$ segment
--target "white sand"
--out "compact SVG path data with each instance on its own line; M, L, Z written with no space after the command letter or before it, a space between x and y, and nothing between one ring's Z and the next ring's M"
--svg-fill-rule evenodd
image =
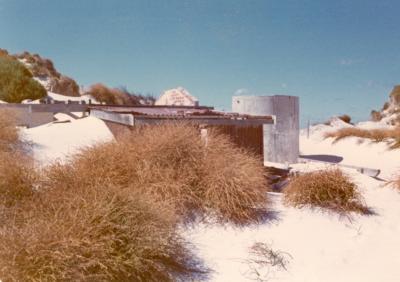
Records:
M62 160L74 153L80 148L99 142L109 141L113 139L112 134L107 127L104 122L99 119L92 117L88 117L81 119L75 120L66 115L60 114L55 116L61 120L69 120L69 123L51 123L37 127L28 129L24 129L22 133L25 138L33 143L33 150L35 159L42 164L47 164L57 159Z
M184 231L185 236L196 246L198 256L204 260L205 264L213 270L211 281L231 282L240 281L251 281L248 264L244 261L249 258L248 248L256 241L270 244L273 249L288 253L292 257L287 265L288 271L273 269L259 269L261 275L267 275L268 281L319 282L325 281L374 282L378 281L397 282L400 278L400 193L381 182L350 169L344 169L358 185L369 207L373 208L378 215L364 216L355 215L351 221L347 218L340 218L335 214L323 212L319 210L299 209L282 206L280 194L270 193L273 203L272 209L276 213L277 218L259 226L237 229L229 227L199 225ZM51 124L24 130L26 137L34 143L34 151L36 159L44 164L57 158L63 159L81 147L100 141L112 140L112 135L103 122L91 117L62 124ZM352 138L332 145L332 140L322 140L323 131L332 130L332 127L320 126L313 129L309 140L303 131L300 140L302 154L324 154L342 156L344 163L359 165L382 169L382 177L388 178L395 172L400 170L400 150L389 151L385 144L372 144L366 141L359 145L357 138ZM324 167L323 164L293 164L296 170L309 171Z

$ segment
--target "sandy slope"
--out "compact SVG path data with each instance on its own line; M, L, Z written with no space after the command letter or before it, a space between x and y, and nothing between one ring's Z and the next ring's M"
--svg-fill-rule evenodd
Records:
M79 148L93 144L97 142L112 140L113 138L112 134L104 123L104 122L99 119L92 117L88 117L81 119L75 120L65 115L60 114L56 116L62 121L68 120L71 122L65 123L51 123L37 127L28 129L24 129L22 133L25 139L31 141L33 145L33 151L35 159L42 164L45 164L57 159L63 160L69 155L77 151Z
M363 216L353 215L353 219L341 218L334 214L318 210L298 209L283 206L279 194L270 194L273 200L273 209L277 214L277 219L256 227L248 227L240 230L229 227L199 226L185 233L198 248L199 254L211 268L215 270L211 281L254 281L246 260L250 258L248 248L256 241L267 243L275 250L279 250L289 254L288 272L272 268L259 268L262 277L271 281L315 282L328 281L345 281L358 282L377 281L394 282L400 279L400 193L389 187L383 182L361 174L351 169L343 169L359 186L367 205L377 213L373 216ZM323 140L322 135L327 131L347 125L337 124L332 127L321 125L313 128L309 139L303 130L300 140L301 153L307 155L334 155L343 158L342 163L382 169L381 177L388 179L396 172L400 172L400 150L390 151L385 144L374 144L367 141L353 138L332 144L332 140ZM310 164L297 164L292 166L295 170L308 171L330 166L312 163Z
M400 193L389 187L383 186L384 182L368 177L350 169L345 170L359 186L366 202L377 214L373 216L354 216L352 220L318 210L298 209L282 206L280 194L270 193L273 204L271 208L276 216L262 225L237 229L229 227L199 225L184 231L185 236L196 246L198 255L204 260L206 265L214 270L210 281L253 281L247 261L249 257L248 248L256 241L268 243L273 249L288 253L288 271L273 269L257 269L271 281L302 281L313 282L330 281L373 282L380 281L391 282L399 281L400 271ZM62 124L51 124L24 130L25 137L34 143L34 154L38 161L46 163L57 158L63 159L67 155L73 153L81 146L112 139L112 135L102 121L91 117ZM323 140L320 135L329 128L321 126L313 129L310 139L303 133L301 137L301 153L306 154L329 154L343 157L343 162L351 164L363 165L382 169L382 175L388 178L394 171L400 171L400 150L389 152L383 144L371 144L366 141L360 145L357 140L350 139L334 144L329 140ZM318 169L325 166L320 164L297 164L292 167L298 170L308 171Z

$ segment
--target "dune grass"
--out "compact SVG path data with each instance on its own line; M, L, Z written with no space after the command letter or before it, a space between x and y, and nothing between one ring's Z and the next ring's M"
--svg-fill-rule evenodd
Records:
M395 149L400 147L400 128L388 129L364 129L351 127L349 128L343 128L336 131L331 132L327 132L324 136L326 138L333 138L335 143L343 139L351 137L356 137L368 139L372 141L377 143L386 141L390 143L390 148Z
M33 166L33 160L23 150L23 143L20 139L19 132L15 123L16 119L16 115L14 112L7 110L0 110L0 206L11 206L32 194L33 188L33 184L37 178L37 174Z
M108 104L113 105L131 105L133 104L131 98L127 93L116 88L110 88L100 83L93 84L90 88L88 93L99 102Z
M20 139L19 132L16 126L16 119L17 117L15 112L8 110L0 109L0 152L11 152L16 150L20 148L21 143Z
M238 148L224 135L213 132L209 134L207 147L200 137L198 129L194 126L188 124L182 125L172 123L153 126L145 126L121 138L116 142L101 144L84 150L74 158L65 166L56 167L48 174L62 186L68 185L72 186L77 181L101 182L106 179L117 185L128 187L133 190L146 191L152 194L157 199L174 203L178 214L186 221L195 218L211 218L221 223L232 222L239 225L257 221L257 215L261 216L268 205L267 193L268 187L264 174L262 162L254 156Z
M0 116L0 123L8 125L0 128L0 134L3 146L0 155L0 277L1 281L180 281L203 280L207 275L208 271L193 254L190 246L180 235L177 228L182 219L177 215L174 202L161 201L143 189L135 189L131 187L132 180L116 181L119 173L106 175L92 174L91 168L107 167L108 159L102 159L83 170L79 167L75 168L69 164L56 164L41 171L35 169L32 159L12 145L19 142L15 129L11 122ZM118 165L117 159L109 164Z
M78 187L66 191L55 188L35 195L32 200L23 206L13 210L14 214L0 230L0 276L3 281L186 281L200 278L207 272L193 256L188 245L177 232L175 211L167 204L156 201L150 196L142 193L138 194L120 187L104 184L100 186Z
M352 182L348 176L343 173L340 169L331 169L305 173L295 177L291 181L284 191L284 200L285 204L301 208L306 206L311 207L317 207L334 211L342 214L346 214L349 212L355 212L363 214L369 214L370 212L368 208L364 205L364 201L356 185Z

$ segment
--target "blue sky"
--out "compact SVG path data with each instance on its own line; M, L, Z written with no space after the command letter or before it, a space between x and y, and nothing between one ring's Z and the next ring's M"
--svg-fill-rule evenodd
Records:
M400 1L370 0L303 1L267 0L113 0L0 0L0 48L5 48L14 53L26 50L51 58L60 71L74 78L82 85L102 82L110 86L127 86L130 90L159 95L163 90L181 85L186 88L204 104L230 110L231 96L236 93L260 95L283 94L300 96L302 120L321 121L335 114L348 113L356 119L366 119L371 109L381 107L394 84L400 84L400 28L399 19Z

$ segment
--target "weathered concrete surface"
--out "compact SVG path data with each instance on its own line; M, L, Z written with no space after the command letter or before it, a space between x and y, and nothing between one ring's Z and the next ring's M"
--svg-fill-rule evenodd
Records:
M264 134L264 162L281 163L297 163L299 154L299 98L294 96L275 95L277 96L234 96L232 99L232 111L240 114L259 115L274 115L277 121L272 125L266 124L263 126Z
M3 109L7 111L10 111L12 115L15 115L17 124L19 126L24 126L29 128L38 126L54 121L54 116L52 112L32 112L30 108L28 107L13 107L1 105L0 110Z
M121 113L109 112L100 110L92 109L90 113L90 115L103 120L125 125L132 126L134 125L134 116L131 114Z
M7 104L0 104L0 109L8 110L14 112L17 118L17 125L22 126L30 127L34 127L38 126L54 121L54 114L59 113L64 113L69 114L75 112L84 112L88 111L88 106L79 104L66 104L62 103L58 104L19 104L9 103Z

